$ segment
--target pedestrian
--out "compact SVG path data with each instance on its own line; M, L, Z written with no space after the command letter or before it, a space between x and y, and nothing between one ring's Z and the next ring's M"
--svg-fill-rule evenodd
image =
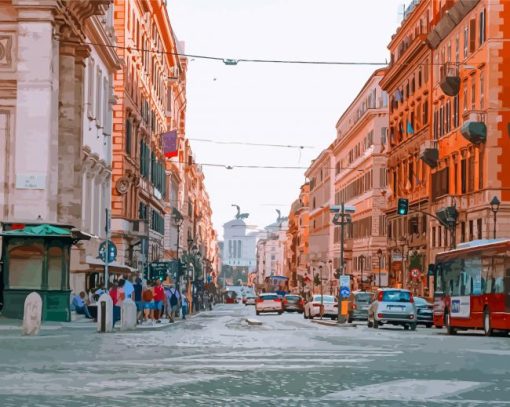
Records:
M72 303L74 307L77 314L84 315L88 319L92 319L92 316L91 316L86 303L85 302L85 298L86 294L82 291L79 295L75 295L72 301Z
M164 290L159 279L156 279L155 285L153 290L154 292L154 318L156 321L156 323L161 323L161 322L160 318L163 310L163 303L165 300L165 295Z
M182 294L181 297L181 307L182 319L186 319L186 315L188 312L188 302L187 298L185 294Z
M120 320L121 317L120 306L118 306L119 295L118 282L114 281L109 291L109 295L111 296L113 304L113 326L114 326L116 322Z
M128 298L133 299L132 296L132 294L134 290L134 286L127 276L124 276L124 282L125 280L124 286L125 298Z
M117 294L117 305L120 307L122 307L124 301L127 297L125 291L125 286L126 280L122 279L120 279L118 283Z
M153 300L154 295L153 294L152 288L150 285L146 285L148 286L145 286L142 292L142 299L144 307L144 320L148 320L152 318Z
M175 321L176 313L179 307L179 303L181 295L175 286L171 286L169 290L169 297L168 299L170 307L170 322L174 322Z
M142 281L140 278L136 278L134 286L133 284L133 292L132 296L134 301L136 305L137 313L137 324L141 324L143 320L144 308L144 304L142 296L143 290Z

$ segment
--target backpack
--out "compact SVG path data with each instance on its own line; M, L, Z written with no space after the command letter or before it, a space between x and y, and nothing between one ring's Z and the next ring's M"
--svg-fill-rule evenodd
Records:
M170 303L170 304L172 307L177 305L178 303L178 299L176 295L175 290L171 292Z

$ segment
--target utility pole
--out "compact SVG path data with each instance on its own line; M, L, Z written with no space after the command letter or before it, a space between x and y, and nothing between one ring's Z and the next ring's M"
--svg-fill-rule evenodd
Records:
M111 219L110 212L108 208L105 208L105 216L106 214L105 221L106 243L106 253L104 261L105 266L104 268L104 272L105 290L109 290L109 245L111 234Z

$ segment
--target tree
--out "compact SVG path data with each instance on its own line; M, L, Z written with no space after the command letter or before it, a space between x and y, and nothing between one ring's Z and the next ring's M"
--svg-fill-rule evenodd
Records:
M314 277L314 285L316 286L321 285L321 280L319 275L317 273Z

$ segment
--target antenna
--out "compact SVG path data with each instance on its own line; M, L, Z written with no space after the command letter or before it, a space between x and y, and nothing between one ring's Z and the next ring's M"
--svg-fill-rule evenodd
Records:
M397 7L397 24L399 24L405 19L406 13L406 8L405 3L399 3Z

